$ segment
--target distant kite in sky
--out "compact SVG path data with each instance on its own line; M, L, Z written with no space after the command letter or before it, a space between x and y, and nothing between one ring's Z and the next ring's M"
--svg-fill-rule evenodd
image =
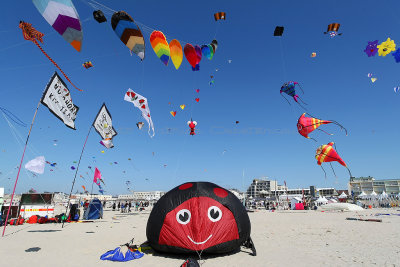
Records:
M333 24L329 24L326 32L323 33L325 34L329 34L331 38L332 38L338 35L342 35L342 33L338 33L340 26L340 24L338 23L331 23Z
M316 52L312 52L311 56L312 58L316 57Z
M183 111L185 107L185 106L183 103L181 106L180 104L180 107Z
M113 29L122 42L129 48L129 50L136 54L142 61L145 57L145 43L142 32L138 26L134 21L130 15L123 11L119 11L114 13L111 20L111 25Z
M175 111L170 111L170 114L174 117L175 117L177 112Z
M44 34L36 30L32 25L32 24L26 22L20 21L19 26L19 28L21 28L23 35L24 39L27 40L32 41L41 51L60 71L64 76L77 90L82 91L82 90L78 88L73 84L69 78L53 59L46 53L40 45L39 42L43 44L43 39Z
M394 91L395 93L399 92L400 87L394 87Z
M276 26L275 31L274 29L274 34L272 35L277 36L282 36L284 31L284 27L282 26Z
M82 64L85 69L89 69L89 68L93 67L93 65L91 61L86 61L88 62L85 62Z
M33 3L37 9L40 13L51 26L69 43L80 53L83 37L81 22L79 16L71 0L33 0Z
M106 17L105 17L103 12L100 10L96 10L98 11L94 11L93 14L94 19L99 23L102 23L107 21Z
M136 123L136 124L139 130L141 130L144 125L144 123L143 122L140 122Z
M195 135L195 127L197 126L197 122L192 120L192 118L190 122L189 120L187 123L190 129L190 135Z
M281 94L284 93L285 93L290 96L304 109L306 109L297 101L300 100L303 104L307 104L306 103L302 101L298 95L297 96L295 89L295 87L297 84L303 93L304 95L304 92L299 83L294 81L290 81L285 83L284 83L281 88L280 91L281 96L285 98L285 99L290 105L290 102Z
M225 20L226 20L226 13L224 12L218 12L214 14L214 17L215 21L222 20L220 19Z
M381 56L385 56L392 52L396 50L396 45L394 41L389 38L387 38L387 40L379 45L377 45L378 51L378 55Z
M399 48L393 53L392 54L392 55L394 58L397 64L398 63L400 62L400 48Z
M306 113L303 113L298 120L297 126L299 134L307 138L310 138L308 135L313 131L317 129L326 133L330 135L333 135L322 130L317 128L324 124L328 124L332 123L337 125L341 128L345 130L347 136L347 130L341 125L335 121L331 120L321 120L316 118L310 117L305 117ZM312 139L316 141L313 137Z
M28 170L34 173L39 174L43 174L44 172L46 162L44 156L39 156L34 159L33 159L26 163L24 167Z
M317 164L321 166L322 170L323 169L321 165L322 163L335 161L339 162L342 166L346 167L350 175L351 178L353 176L352 175L349 169L346 164L341 158L333 147L334 143L335 142L331 142L325 145L322 145L317 148L315 157L317 160ZM325 175L326 177L326 173L324 169Z
M378 40L376 40L372 42L368 41L368 45L367 45L365 50L363 51L369 56L367 57L375 56L378 51L377 44L378 46Z

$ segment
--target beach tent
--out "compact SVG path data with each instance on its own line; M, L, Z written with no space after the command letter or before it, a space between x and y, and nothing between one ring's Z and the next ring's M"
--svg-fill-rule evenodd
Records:
M358 198L364 199L367 195L367 194L362 191L362 192L359 196L358 194Z
M86 220L93 220L98 219L103 217L103 208L102 204L100 200L96 198L94 198L94 199L90 201L89 205L84 214L83 219Z
M339 199L346 198L347 198L347 194L345 192L341 192L343 193L338 197Z
M319 198L315 201L318 206L320 205L327 204L328 202L328 200L324 197L319 196Z

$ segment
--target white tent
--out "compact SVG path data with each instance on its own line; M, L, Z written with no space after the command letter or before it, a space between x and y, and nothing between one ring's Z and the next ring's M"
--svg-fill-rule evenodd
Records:
M340 199L347 198L347 194L345 192L341 192L343 193L338 197Z
M371 196L377 196L377 194L374 190L371 194Z
M358 196L358 197L363 199L364 198L368 195L366 194L362 191L363 192L359 195Z
M317 204L318 205L327 204L328 202L328 200L324 197L319 196L319 198L315 201Z

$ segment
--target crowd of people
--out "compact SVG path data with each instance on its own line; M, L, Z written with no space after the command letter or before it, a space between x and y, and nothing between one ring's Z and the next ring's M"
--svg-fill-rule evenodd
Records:
M117 210L122 212L120 213L127 213L131 212L131 208L135 208L135 211L141 211L145 209L145 207L147 207L149 206L149 202L141 202L143 201L136 202L127 201L123 202L118 202L118 204L117 205L115 201L112 206L112 210L114 211Z

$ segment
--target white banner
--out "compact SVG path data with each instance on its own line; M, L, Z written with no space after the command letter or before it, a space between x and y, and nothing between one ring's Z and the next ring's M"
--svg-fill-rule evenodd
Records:
M79 107L73 104L71 97L70 92L67 87L63 81L56 72L55 72L47 86L41 100L42 104L49 108L50 112L51 112L58 118L68 127L75 130L75 120Z
M112 139L117 133L113 127L112 126L112 118L105 104L105 102L99 111L93 123L93 125L97 131L103 139Z

